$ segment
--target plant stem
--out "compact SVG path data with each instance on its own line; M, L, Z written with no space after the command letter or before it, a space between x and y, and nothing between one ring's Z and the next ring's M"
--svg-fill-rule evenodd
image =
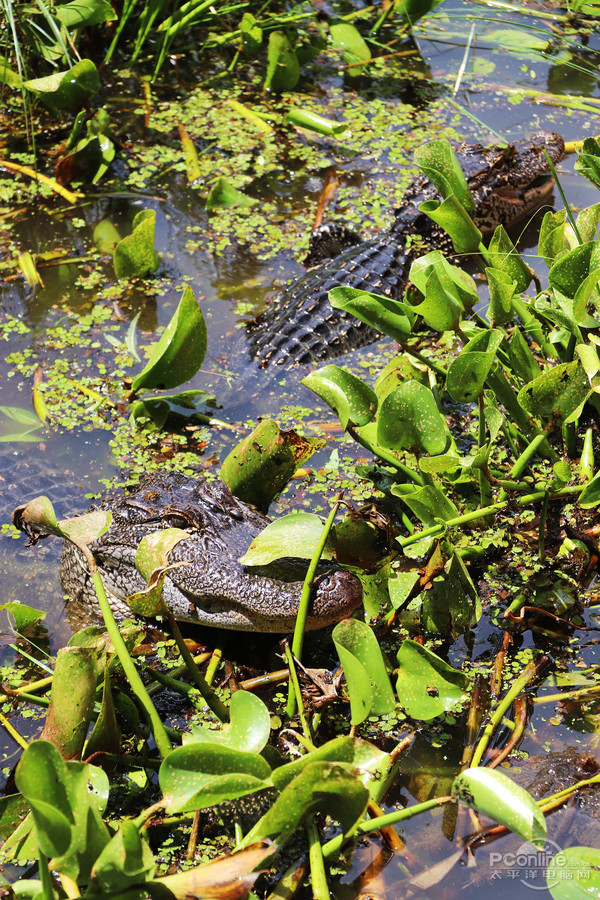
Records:
M91 551L85 545L77 545L86 557L99 604L109 636L112 642L124 672L135 695L142 706L153 733L159 753L164 757L171 751L172 746L161 720L132 661L111 609L104 586Z
M390 453L380 446L374 447L359 434L353 426L348 425L346 429L347 433L359 444L370 452L379 457L383 462L388 464L400 471L408 480L421 486L425 486L425 480L420 474L414 471L404 464L400 462Z
M187 671L207 705L221 722L228 722L230 717L228 709L209 686L196 664L184 641L178 624L171 610L163 603L162 613L167 618L172 633L180 653L186 665Z
M415 543L426 537L433 536L444 533L451 528L473 521L483 518L496 512L506 506L506 501L504 501L476 510L448 520L435 526L431 526L405 538L398 540L399 545L402 549Z
M304 637L308 615L312 585L316 570L334 521L337 512L342 500L344 491L341 491L335 501L324 527L310 562L304 582L294 631L291 653L296 659L301 660ZM295 714L295 703L293 683L291 676L288 691L287 713L290 718Z
M365 834L396 823L404 821L429 810L446 804L452 801L452 796L442 796L407 808L395 811L368 821L361 821L355 829L357 834ZM342 834L337 836L322 846L323 858L327 859L339 852L348 836Z
M546 661L546 657L542 657L537 660L530 662L501 700L491 714L482 736L475 750L471 763L472 767L479 766L489 742L490 738L516 697L521 693L529 682L539 671Z
M307 820L305 826L309 847L309 856L312 886L312 895L315 900L330 900L330 895L324 863L323 851L313 814Z

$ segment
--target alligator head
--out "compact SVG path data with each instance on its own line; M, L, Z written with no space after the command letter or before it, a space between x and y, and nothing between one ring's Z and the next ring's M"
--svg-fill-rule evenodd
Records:
M475 209L472 214L473 219L482 232L489 233L499 225L507 226L538 209L550 195L554 184L548 159L554 164L560 160L564 153L564 139L554 132L539 132L529 139L519 140L505 147L485 147L479 144L459 144L454 150L475 202ZM418 204L440 196L424 175L414 181L405 195L406 205L396 211L397 221L396 228L405 224L414 227Z

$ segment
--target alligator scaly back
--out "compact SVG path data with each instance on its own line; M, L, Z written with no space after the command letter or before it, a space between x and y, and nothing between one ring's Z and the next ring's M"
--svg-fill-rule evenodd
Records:
M374 239L362 242L321 263L277 294L267 309L250 327L250 352L263 368L275 365L287 368L293 365L334 358L352 349L368 344L377 338L377 333L348 313L332 308L328 298L329 291L338 286L347 286L395 298L402 297L407 284L410 266L416 257L428 249L451 249L448 236L417 209L422 202L439 197L435 187L424 177L419 177L411 185L391 227ZM562 136L549 132L540 132L529 140L520 141L503 148L461 144L455 150L476 204L473 219L483 232L492 232L499 223L506 226L536 210L548 198L553 185L546 155L554 162L559 161L565 151Z

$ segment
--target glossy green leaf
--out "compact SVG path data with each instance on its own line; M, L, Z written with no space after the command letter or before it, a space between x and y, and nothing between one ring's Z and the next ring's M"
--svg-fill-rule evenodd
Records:
M582 174L598 188L600 188L600 143L595 137L589 137L584 139L582 151L578 156L575 165L575 170Z
M363 426L372 420L377 409L378 402L374 391L358 378L347 370L331 364L312 372L303 379L302 383L320 397L336 412L344 429L349 425L354 426Z
M445 266L436 263L432 268L427 268L427 277L423 288L424 300L413 307L413 312L421 316L429 327L440 332L456 330L460 326L465 308L465 292L462 285L457 282ZM476 293L471 299L476 299Z
M431 632L456 637L464 633L479 622L482 612L482 606L477 591L461 557L455 553L442 572L434 578L431 588L423 593L421 607L421 623L423 628Z
M584 509L592 508L600 503L600 472L599 470L589 483L585 486L578 499L578 505Z
M520 327L514 327L511 334L509 342L509 357L512 370L525 384L535 379L541 374L541 370L526 339L524 338Z
M322 811L340 822L344 833L348 832L362 816L366 808L369 796L367 788L341 765L327 761L315 761L305 766L296 778L286 785L273 805L245 837L241 844L242 848L257 841L269 838L283 844L312 812Z
M122 279L137 277L141 278L157 269L159 262L159 258L154 245L155 235L156 214L154 210L141 210L134 216L132 232L121 240L115 247L113 258L116 277Z
M409 715L416 720L431 721L436 717L455 708L466 701L470 682L466 676L449 665L436 654L407 637L402 643L397 655L398 665L396 689L399 701Z
M41 849L53 861L51 866L84 883L88 880L93 863L109 839L108 831L101 817L108 794L108 779L104 772L96 767L76 762L65 762L52 744L39 739L31 743L23 755L16 770L17 787L30 804Z
M266 512L272 501L283 489L299 466L303 465L315 451L325 445L323 440L312 438L306 438L293 431L282 431L273 419L265 419L229 453L221 467L220 476L229 487L234 495Z
M480 333L467 343L457 358L453 360L448 369L446 387L452 398L458 402L473 402L479 397L483 390L486 380L495 361L495 355L504 338L503 332L496 330L487 330Z
M27 533L29 529L41 534L51 534L70 540L77 545L87 544L103 535L108 529L112 520L112 511L97 509L76 517L58 521L51 502L48 497L42 496L33 499L26 504L15 509L12 515L15 526Z
M206 209L210 211L217 208L250 207L256 203L255 199L250 197L233 187L225 177L221 176L216 181L209 193L206 202Z
M529 793L497 769L477 767L465 770L456 777L453 784L453 796L465 805L503 825L523 839L538 847L544 847L546 835L546 822L538 806Z
M468 212L475 210L475 204L464 175L452 147L447 139L438 139L416 147L414 154L414 161L428 178L437 188L444 199L454 195Z
M552 859L548 865L546 872L546 881L547 887L553 900L588 900L600 896L600 849L594 847L572 846L559 851Z
M429 200L419 205L418 209L430 218L450 235L455 251L462 254L477 252L482 240L482 234L471 218L462 204L454 195L450 195L441 203L435 200Z
M416 380L426 384L427 382L427 376L425 372L414 363L408 355L399 353L392 358L381 372L378 377L374 386L374 390L377 397L380 402L399 385L407 381Z
M99 89L100 85L98 73L95 64L87 59L82 59L67 71L57 72L51 75L23 82L23 87L38 95L51 109L60 110L73 110L88 105Z
M320 517L312 513L297 511L277 519L269 524L252 542L246 553L238 560L245 566L260 566L267 565L277 559L288 557L307 559L311 559L323 532L323 522ZM322 555L322 559L334 559L335 553L333 536L331 532Z
M548 370L521 389L518 395L518 401L525 410L548 421L555 426L570 416L589 396L592 390L589 379L580 361L576 360L569 363L560 364Z
M65 647L58 651L52 686L51 701L41 739L51 742L66 760L79 758L84 744L94 708L96 689L96 670L93 651L84 647Z
M456 506L443 492L440 488L434 484L421 487L401 485L393 485L390 490L392 494L401 498L415 516L427 527L437 524L440 520L445 521L455 518L458 514ZM452 470L452 465L448 461L448 457L443 457L442 471ZM434 460L440 458L435 456Z
M14 621L14 624L17 631L23 631L28 625L41 620L47 615L47 612L39 610L18 601L10 601L0 606L0 609L9 613Z
M94 243L102 254L112 254L116 246L121 239L121 235L112 221L108 219L103 219L94 226L93 237Z
M262 756L253 752L244 752L216 744L192 743L175 749L163 760L159 772L159 781L164 797L166 808L169 812L181 812L207 808L227 800L235 799L272 785L270 777L271 769Z
M583 336L574 311L574 300L567 297L555 289L552 296L547 294L541 294L535 300L533 305L536 312L545 319L557 324L568 333L574 336L579 345L583 340Z
M513 317L512 302L511 302L516 290L516 282L512 280L510 274L504 272L496 269L487 267L485 271L488 281L490 293L490 299L487 317L493 326L507 324Z
M424 16L438 5L443 0L400 0L395 11L397 15L401 17L407 25L412 26L420 18Z
M121 824L117 832L103 849L95 862L92 872L93 882L108 896L115 895L147 880L153 876L156 869L154 855L148 845L146 837L141 835L133 821L125 820Z
M230 715L230 722L217 730L213 728L205 727L201 724L192 726L189 735L185 734L183 739L184 745L201 742L214 744L251 753L260 753L267 744L271 729L271 723L269 711L261 699L250 692L238 689L232 696L229 709Z
M395 707L395 700L387 671L379 645L372 630L367 624L356 619L346 619L335 626L332 636L345 675L350 699L352 725L360 724L369 715L384 715L393 711ZM365 674L370 683L369 701L367 710L365 683Z
M512 241L503 226L499 225L496 229L489 243L487 257L494 269L499 270L505 274L509 280L515 282L518 293L525 291L531 282L533 274L531 269L518 253Z
M68 29L80 28L115 20L117 16L111 5L105 0L71 0L71 2L61 4L56 6L54 12L59 21Z
M546 264L549 268L565 253L577 244L570 244L566 211L564 209L557 212L549 211L545 213L540 229L538 248L538 255L543 257Z
M478 302L477 287L474 280L469 274L459 267L451 264L440 250L433 250L417 258L411 265L409 276L411 282L424 296L426 292L427 281L432 272L436 270L441 281L452 283L452 290L458 297L462 306L469 309Z
M595 239L598 227L600 224L600 203L596 203L589 207L582 209L579 213L576 220L577 229L583 242L591 241Z
M142 388L149 389L169 389L188 381L198 370L202 364L206 352L207 340L206 324L200 308L190 288L186 285L177 309L155 347L147 364L134 380L132 386L134 391L138 391Z
M600 267L600 245L593 240L576 247L565 254L553 264L549 271L548 276L549 283L570 298L574 298L579 287L589 274Z
M273 782L278 791L282 791L306 766L318 761L327 761L339 764L364 785L372 797L378 796L385 778L390 768L390 756L372 744L359 738L347 736L340 736L313 750L292 762L280 766L273 770Z
M371 59L371 53L368 46L355 26L347 22L338 21L330 23L329 30L332 44L337 49L342 51L344 61L350 65L354 63L365 63Z
M305 129L321 134L332 136L336 136L342 134L347 131L348 127L347 123L332 120L311 111L302 109L292 108L286 114L284 120L284 124L292 124Z
M391 298L349 287L336 287L329 292L329 298L333 307L350 313L377 331L387 335L402 344L406 341L410 334L416 315L410 306L398 300Z
M429 388L414 380L398 387L387 396L382 403L378 417L377 434L377 441L383 447L395 449L417 449L431 455L438 455L445 451L449 443L449 433L448 428L437 407L435 399Z
M92 732L85 746L84 755L88 758L97 752L113 753L118 754L121 749L121 730L117 721L111 686L110 670L107 666L104 670L104 678L101 707L93 727Z
M284 31L272 31L269 37L267 60L267 71L264 86L265 90L272 90L277 92L294 90L300 76L300 66L295 53Z
M254 16L249 12L245 12L240 22L240 30L242 38L242 45L245 53L251 56L254 55L262 43L263 35L263 29L258 25Z

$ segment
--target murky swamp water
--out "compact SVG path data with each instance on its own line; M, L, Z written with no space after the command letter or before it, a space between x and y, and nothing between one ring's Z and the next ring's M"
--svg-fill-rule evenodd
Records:
M118 155L115 180L104 182L74 210L49 199L27 204L15 220L6 245L36 254L58 251L67 256L56 265L39 265L45 287L29 290L6 259L0 306L4 354L0 366L0 405L31 411L34 372L59 386L47 395L51 426L17 437L29 428L7 414L0 423L0 522L8 523L13 506L35 495L49 494L59 514L84 511L90 495L125 468L141 471L150 459L170 464L183 449L187 467L214 468L261 415L274 414L284 423L327 437L327 446L311 460L312 475L287 489L281 508L320 507L349 476L336 470L337 458L354 460L362 454L352 443L341 443L333 418L298 381L305 372L278 379L264 378L247 356L243 326L286 279L302 274L300 261L324 184L334 176L341 183L327 218L349 219L366 233L382 226L400 200L412 149L427 138L449 133L490 144L496 134L510 140L543 129L560 131L568 141L600 133L600 105L574 112L514 94L517 89L568 97L584 95L599 102L598 55L600 36L595 33L573 43L573 52L543 53L485 38L499 28L548 30L548 20L509 16L477 3L441 4L440 15L456 9L454 20L433 17L416 30L408 63L353 80L332 63L313 62L301 87L324 114L349 120L351 137L341 140L290 133L264 146L242 129L238 145L224 88L211 84L205 90L186 85L178 108L157 90L147 124L139 85L115 82L103 98L127 151ZM170 319L184 284L190 285L201 304L209 330L208 353L201 371L188 386L215 394L217 415L236 426L234 430L185 426L174 438L149 447L143 456L121 410L93 412L94 400L63 381L131 377L143 364L132 362L122 347L135 315L141 353ZM60 546L49 541L32 550L6 530L0 536L0 603L16 599L47 611L38 656L64 646L77 623L67 615L57 577ZM109 257L98 258L93 231L107 219L124 235L139 209L157 210L156 246L163 262L155 279L120 290ZM439 782L451 782L462 753L461 734L448 733L445 740L418 737L403 768L406 774L390 802L415 802L445 791ZM480 869L457 868L428 892L435 897L454 897L467 886L470 897L483 886L493 897L529 898L537 876L493 859L481 868L481 854L511 854L520 843L508 838L479 852ZM254 212L204 211L205 190L187 185L174 123L187 115L185 127L205 151L207 178L223 171L260 202ZM521 750L537 756L572 745L595 754L600 723L595 710L558 716L554 704L538 704ZM455 824L443 813L419 818L406 829L407 846L425 866L452 854ZM367 890L394 898L401 877L394 860L377 875L377 861L366 867L375 844L357 852L353 869L342 877L335 896L355 896L361 867ZM564 810L551 817L550 838L566 846L571 832L584 834L580 841L598 845L598 816ZM574 157L567 157L557 169L568 204L577 209L598 201L590 184L573 173ZM460 642L454 658L492 656L497 633L483 621L469 648ZM535 255L540 217L515 229L530 263L544 278L544 267ZM395 347L390 340L350 355L352 365L368 370ZM0 663L10 666L18 658L17 639L4 616L0 636ZM598 663L597 637L586 631L580 639L580 657L588 666ZM451 94L473 20L476 37L458 93ZM5 737L4 775L18 759L17 747ZM521 649L545 642L544 637L526 630ZM244 103L261 102L258 88L241 91ZM26 720L15 715L15 724L28 734ZM459 822L455 829L468 834L468 823ZM555 189L553 208L564 205ZM593 608L586 624L597 625ZM538 695L556 692L549 683ZM270 651L260 641L258 654Z

